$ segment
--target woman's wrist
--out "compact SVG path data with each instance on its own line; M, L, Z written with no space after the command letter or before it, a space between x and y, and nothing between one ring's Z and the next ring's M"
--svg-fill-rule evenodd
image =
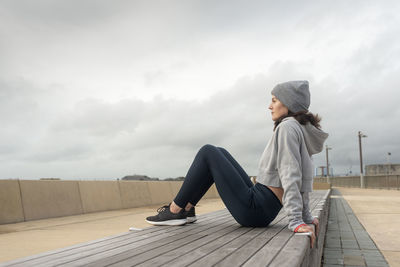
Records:
M307 226L307 224L303 224L305 223L298 225L294 230L294 232L298 232L299 229L303 226Z

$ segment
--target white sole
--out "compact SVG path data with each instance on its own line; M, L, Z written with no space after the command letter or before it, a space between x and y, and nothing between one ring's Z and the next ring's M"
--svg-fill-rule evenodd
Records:
M157 225L170 226L176 226L183 225L187 223L187 220L185 219L174 219L176 220L160 221L161 222L149 221L147 220L145 221L153 225Z
M187 217L187 223L192 223L196 221L197 221L197 217L195 216L191 217Z

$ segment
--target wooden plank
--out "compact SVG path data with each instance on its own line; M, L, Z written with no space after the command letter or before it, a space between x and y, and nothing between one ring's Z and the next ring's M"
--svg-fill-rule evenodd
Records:
M14 266L24 266L28 261L30 265L41 265L47 262L47 264L51 266L51 262L56 261L61 258L67 259L68 256L72 255L76 257L86 251L93 251L106 248L110 246L118 247L118 244L131 243L137 240L147 239L153 236L157 236L172 235L176 232L189 231L190 229L175 226L166 226L160 227L152 226L139 231L125 233L111 237L93 241L91 242L80 244L65 248L40 254L6 263L0 266L7 266L12 264ZM221 217L226 217L227 215L225 209L220 211L214 212L204 215L199 216L198 222L200 223L203 221L216 220Z
M210 235L206 238L199 240L181 248L177 251L172 251L166 254L160 255L148 261L144 262L141 266L160 266L164 265L176 266L176 262L173 261L179 261L183 258L180 257L187 257L192 254L193 251L221 237L227 233L232 231L229 229L237 229L242 226L235 224L228 227ZM257 232L258 231L266 231L266 228L258 228ZM281 220L283 217L281 215ZM232 224L232 222L229 223ZM207 266L209 265L204 265Z
M181 244L177 244L160 247L151 251L147 252L131 258L126 259L111 266L126 266L127 264L131 264L137 266L159 266L166 265L165 263L176 258L180 255L182 255L182 251L184 251L196 244L205 244L210 242L214 240L220 236L234 232L240 227L238 224L229 221L218 227L217 229L214 227L200 233L205 235L205 237L183 245Z
M215 231L207 233L207 237L195 241L182 247L154 257L149 260L135 266L139 267L142 266L161 266L170 265L169 261L170 262L177 259L179 260L181 257L185 257L191 253L194 250L208 243L213 241L226 234L236 230L240 226L236 224L232 224L232 221L221 226Z
M97 250L87 251L84 253L80 253L72 258L62 259L62 262L56 262L59 264L65 264L69 266L87 265L93 262L98 262L97 266L103 266L111 262L119 261L124 258L136 253L144 253L157 247L177 242L181 239L185 238L190 239L193 234L200 238L200 233L209 227L209 225L203 224L191 224L185 226L177 227L181 230L176 231L172 234L170 233L166 233L162 236L155 236L152 240L147 239L127 244L118 244L118 247L112 246L107 247L107 249L102 248ZM221 217L215 220L214 226L224 223L224 218L229 218L229 214L226 214L225 217Z
M311 251L310 244L310 240L308 236L304 236L294 235L282 249L278 255L274 259L270 264L270 266L308 266L313 263L314 259L310 256L316 256L318 250L317 243ZM321 216L325 214L323 214L323 210L318 210L318 216L320 219L321 227L326 222L326 218ZM320 194L321 198L316 206L325 205L326 203L327 194L321 195Z
M287 225L287 220L282 226L283 230L273 237L259 250L246 262L245 262L243 266L266 266L272 261L276 254L280 251L282 247L292 236L294 232L288 231L284 231Z
M192 227L192 231L186 232L179 236L175 236L168 238L170 240L162 239L156 243L150 243L147 245L138 247L135 249L128 248L118 254L114 253L107 255L103 253L100 258L87 259L85 259L85 266L103 266L111 264L135 256L140 257L144 253L151 251L156 251L158 250L165 251L165 248L170 248L182 241L180 240L186 238L189 236L195 234L203 234L207 229L217 227L217 226L225 223L225 219L223 218L216 222L211 222L211 227L207 225L199 225ZM228 216L225 218L229 218L229 214L225 214Z
M286 244L294 235L294 233L288 229L287 230L287 223L280 233L275 236L255 253L248 261L243 264L243 266L265 266L269 265L280 252L281 250ZM320 195L316 194L312 194L311 199L315 205L318 201ZM287 257L285 255L284 259Z
M247 261L253 255L259 250L275 236L287 227L287 222L282 223L275 225L271 224L268 228L267 232L263 233L241 247L237 250L232 253L214 266L227 266L240 265ZM318 202L316 198L311 198L310 203L310 209L314 208ZM282 211L281 218L283 218L286 216Z
M251 230L252 228L243 227L239 227L239 228L232 232L230 232L192 251L184 257L175 260L167 263L167 265L177 267L182 266L186 266L196 261L196 260L205 256L227 243L231 242L231 241L240 236Z
M207 244L203 247L200 247L193 251L192 251L182 259L182 258L177 259L171 262L168 262L168 265L175 266L185 266L188 264L195 262L203 257L205 257L222 246L216 242L215 243ZM287 225L287 224L282 222L278 219L273 225L268 228L264 228L269 230L267 230L263 232L258 236L253 239L256 240L262 240L263 243L265 239L269 237L267 236L275 235L276 233L275 229L281 229ZM281 219L284 220L284 216L282 216ZM211 248L207 247L211 246ZM216 244L216 246L213 245Z
M41 258L43 258L67 251L74 249L78 249L85 246L98 243L101 242L106 242L110 240L123 237L129 234L130 233L123 233L119 234L103 238L87 242L88 243L79 243L79 244L67 247L49 251L43 253L37 254L22 258L17 259L0 264L0 267L7 266L20 266L16 264L27 264L27 262ZM20 265L23 266L25 265Z
M190 266L196 267L207 266L214 265L247 243L261 234L267 232L269 232L270 228L251 228L251 230L242 235L228 243L227 243L211 253L204 257L200 259Z
M201 234L194 234L187 236L182 237L168 244L158 248L142 253L138 256L126 259L111 265L109 266L123 266L121 267L129 266L133 266L137 264L145 261L152 258L155 255L159 255L159 253L165 253L173 250L182 246L184 246L199 239L206 237L208 235L204 234L200 233ZM74 264L69 266L78 266ZM81 266L81 264L78 265Z
M281 231L287 227L287 222L284 218L283 220L273 226L269 227L269 229L246 244L245 244L240 248L229 255L225 258L218 262L215 266L230 266L241 265L254 255L257 251L272 239L276 236L280 234Z
M212 242L205 246L198 248L195 250L190 252L182 258L178 258L174 261L168 262L168 265L173 266L185 266L194 262L200 258L206 256L211 253L216 249L220 248L221 247L221 243L224 244L224 242L218 242L220 243ZM287 222L281 224L281 228L280 226L279 229L283 229L283 228L287 227ZM207 249L207 247L211 247L211 249ZM268 233L268 230L263 232ZM215 244L218 246L213 246ZM269 228L264 228L267 229Z
M317 266L321 264L321 262L325 240L328 222L329 211L330 201L330 190L327 190L327 192L324 196L320 201L320 206L319 210L315 211L315 215L319 218L320 223L320 227L319 234L317 238L317 249L315 250L311 250L309 256L306 263L305 260L302 264L302 266L312 265L313 266Z
M11 263L15 266L53 266L57 265L74 266L130 266L134 265L145 266L185 266L189 265L200 266L214 265L219 266L236 266L244 264L244 266L265 266L269 264L273 266L297 266L307 264L305 256L311 255L309 249L309 240L303 236L294 236L292 232L287 229L287 218L283 208L275 220L266 228L241 227L233 218L227 209L198 216L196 223L178 227L170 227L166 226L160 227L152 226L136 232L125 233L65 248L44 253L0 265L7 266ZM313 191L310 195L312 215L326 215L328 190L322 191Z
M290 240L280 251L269 265L270 266L278 267L277 266L281 267L285 266L290 267L300 266L304 259L307 254L308 256L309 248L309 241L303 236L299 236L293 235Z

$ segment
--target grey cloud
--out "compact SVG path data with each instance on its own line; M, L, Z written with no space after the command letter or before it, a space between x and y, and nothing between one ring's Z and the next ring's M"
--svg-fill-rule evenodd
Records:
M106 20L112 17L117 13L123 11L126 6L123 0L117 5L109 5L107 1L57 1L41 0L33 2L24 0L20 1L8 1L6 0L2 2L0 7L3 12L6 12L5 17L11 18L9 20L15 19L31 24L32 30L38 30L37 26L42 26L44 30L62 26L72 26L76 27L89 25L92 23L98 23Z
M147 72L144 75L144 82L147 87L157 84L159 84L163 82L167 77L167 73L166 75L165 71L158 69L159 70L155 70Z
M181 101L159 97L150 102L145 103L138 100L125 100L121 102L110 104L103 103L92 99L83 101L77 104L74 111L64 115L55 122L47 136L42 139L46 141L46 146L41 147L38 151L48 151L53 147L56 154L40 153L35 157L50 160L49 155L54 155L51 160L68 160L74 148L82 147L81 151L76 149L77 157L75 161L88 161L97 160L98 155L103 155L111 160L118 160L127 164L138 164L136 171L166 178L165 172L171 172L175 175L183 175L186 169L169 170L166 161L176 166L189 161L194 157L196 151L204 144L208 143L225 147L231 151L251 175L255 174L259 157L272 133L272 124L268 110L268 106L270 99L270 89L274 84L270 77L261 74L254 77L245 77L239 80L232 88L215 94L207 100L201 102L191 101ZM151 168L146 169L148 162L152 162ZM288 64L281 66L289 71ZM61 143L62 147L57 147L57 142ZM279 72L277 64L274 71ZM157 155L150 153L155 150ZM70 146L71 150L65 149Z
M41 89L27 81L19 79L12 81L0 81L0 120L2 127L0 134L0 160L21 159L26 154L37 141L37 139L45 130L46 125L54 119L62 108L59 104L61 99L61 89L56 87L47 89ZM68 97L64 96L63 101ZM57 110L55 107L59 107Z
M137 100L124 100L116 104L111 104L104 101L92 98L83 100L77 103L74 108L60 118L53 126L54 131L59 132L72 129L83 134L86 134L96 136L113 136L117 134L121 131L126 131L130 132L134 131L140 121L145 108L143 101Z
M255 82L251 79L244 80L232 90L227 90L203 102L189 101L180 101L159 97L148 103L139 100L129 99L114 103L108 103L94 99L87 99L76 104L72 110L66 109L53 121L48 122L46 133L40 134L36 133L36 141L22 160L29 162L63 162L67 165L82 164L82 168L91 162L106 160L118 160L128 165L140 162L139 167L146 166L148 161L152 162L151 169L138 169L136 170L166 178L168 166L164 164L166 160L179 166L194 156L196 150L206 143L225 146L236 147L232 143L238 143L236 151L248 147L256 147L253 136L260 133L259 129L253 129L248 123L256 125L258 121L265 123L265 99L258 97L259 92L266 97L265 89L262 85L265 77L260 78ZM245 164L254 165L254 160L257 156L243 157ZM185 170L180 169L173 171L174 175L182 175ZM92 175L101 175L95 169ZM260 140L262 146L265 142L265 137ZM263 102L263 105L255 105L256 102ZM148 151L156 151L157 156ZM112 172L119 172L113 167ZM254 116L247 116L251 112Z
M232 87L220 92L201 102L169 99L160 96L149 102L133 99L127 99L113 104L97 99L88 99L78 102L72 109L66 109L58 115L56 119L48 122L47 130L31 148L31 153L25 159L28 165L33 161L53 163L57 166L73 166L84 169L82 172L92 177L109 177L122 172L136 172L161 177L184 175L199 146L208 143L226 147L251 175L255 174L259 157L272 133L272 123L268 109L270 98L270 89L276 82L288 77L308 77L313 82L313 77L305 72L299 72L295 64L287 62L274 64L268 75L264 74L239 79ZM311 83L312 101L311 112L321 114L323 129L331 134L327 143L334 148L330 153L331 163L336 172L346 172L351 165L353 171L357 171L358 155L356 133L362 126L369 135L365 141L366 162L383 160L379 154L384 153L384 149L399 147L398 141L392 144L383 144L379 136L387 140L396 140L397 130L387 132L388 126L383 122L377 125L382 119L378 116L365 118L365 114L356 108L362 104L363 99L354 98L349 102L346 90L338 93L337 89L342 85L336 81L325 81ZM316 166L325 165L325 156L323 152L314 158ZM89 172L87 167L98 166ZM366 119L372 126L365 124ZM385 107L383 103L376 107Z
M326 92L317 101L325 104L322 109L326 119L326 126L331 135L328 142L333 148L331 152L331 163L338 173L347 173L351 167L353 172L359 172L359 152L357 132L361 131L369 136L362 139L363 144L364 164L386 163L386 152L392 152L392 160L399 162L400 156L398 152L400 143L398 136L400 135L399 129L395 125L400 124L400 108L397 104L400 94L396 88L400 87L400 82L398 78L399 64L393 61L394 52L400 48L395 42L390 41L393 37L393 32L382 32L373 42L359 49L348 61L340 80L327 80L315 85Z
M272 124L268 110L269 89L278 82L297 79L309 79L312 98L310 110L323 116L322 126L330 135L327 144L331 146L330 160L335 173L346 173L351 165L353 172L359 172L357 131L361 130L369 136L363 140L365 163L385 163L385 153L392 152L392 161L400 162L398 128L400 111L398 107L399 67L399 20L396 11L399 5L397 1L379 2L349 1L308 3L301 2L241 1L115 1L111 4L105 1L66 2L42 1L3 1L0 5L1 19L0 106L0 118L3 128L0 134L0 178L11 176L118 177L134 172L161 177L184 175L197 149L205 142L227 147L251 175L255 174L259 157L272 133ZM192 94L192 86L204 80L219 82L215 92L201 101L177 100L168 96L176 83L167 83L174 79L187 83L187 93ZM149 102L131 96L145 91L164 93ZM313 158L316 166L325 165L325 154L321 153ZM120 92L126 92L125 100L118 102Z

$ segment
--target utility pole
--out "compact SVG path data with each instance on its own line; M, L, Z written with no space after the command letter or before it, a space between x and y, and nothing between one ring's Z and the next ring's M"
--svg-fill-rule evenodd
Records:
M330 183L329 168L329 163L328 150L330 150L333 148L329 148L327 144L326 146L326 160L327 176L327 182Z
M387 167L388 165L387 169L388 167L387 174L390 175L391 171L391 165L390 160L391 152L388 152L387 155Z
M365 184L363 172L363 168L362 153L362 147L361 138L366 137L368 136L366 135L364 135L360 130L358 133L359 141L359 145L360 161L360 178L361 188L365 188Z

